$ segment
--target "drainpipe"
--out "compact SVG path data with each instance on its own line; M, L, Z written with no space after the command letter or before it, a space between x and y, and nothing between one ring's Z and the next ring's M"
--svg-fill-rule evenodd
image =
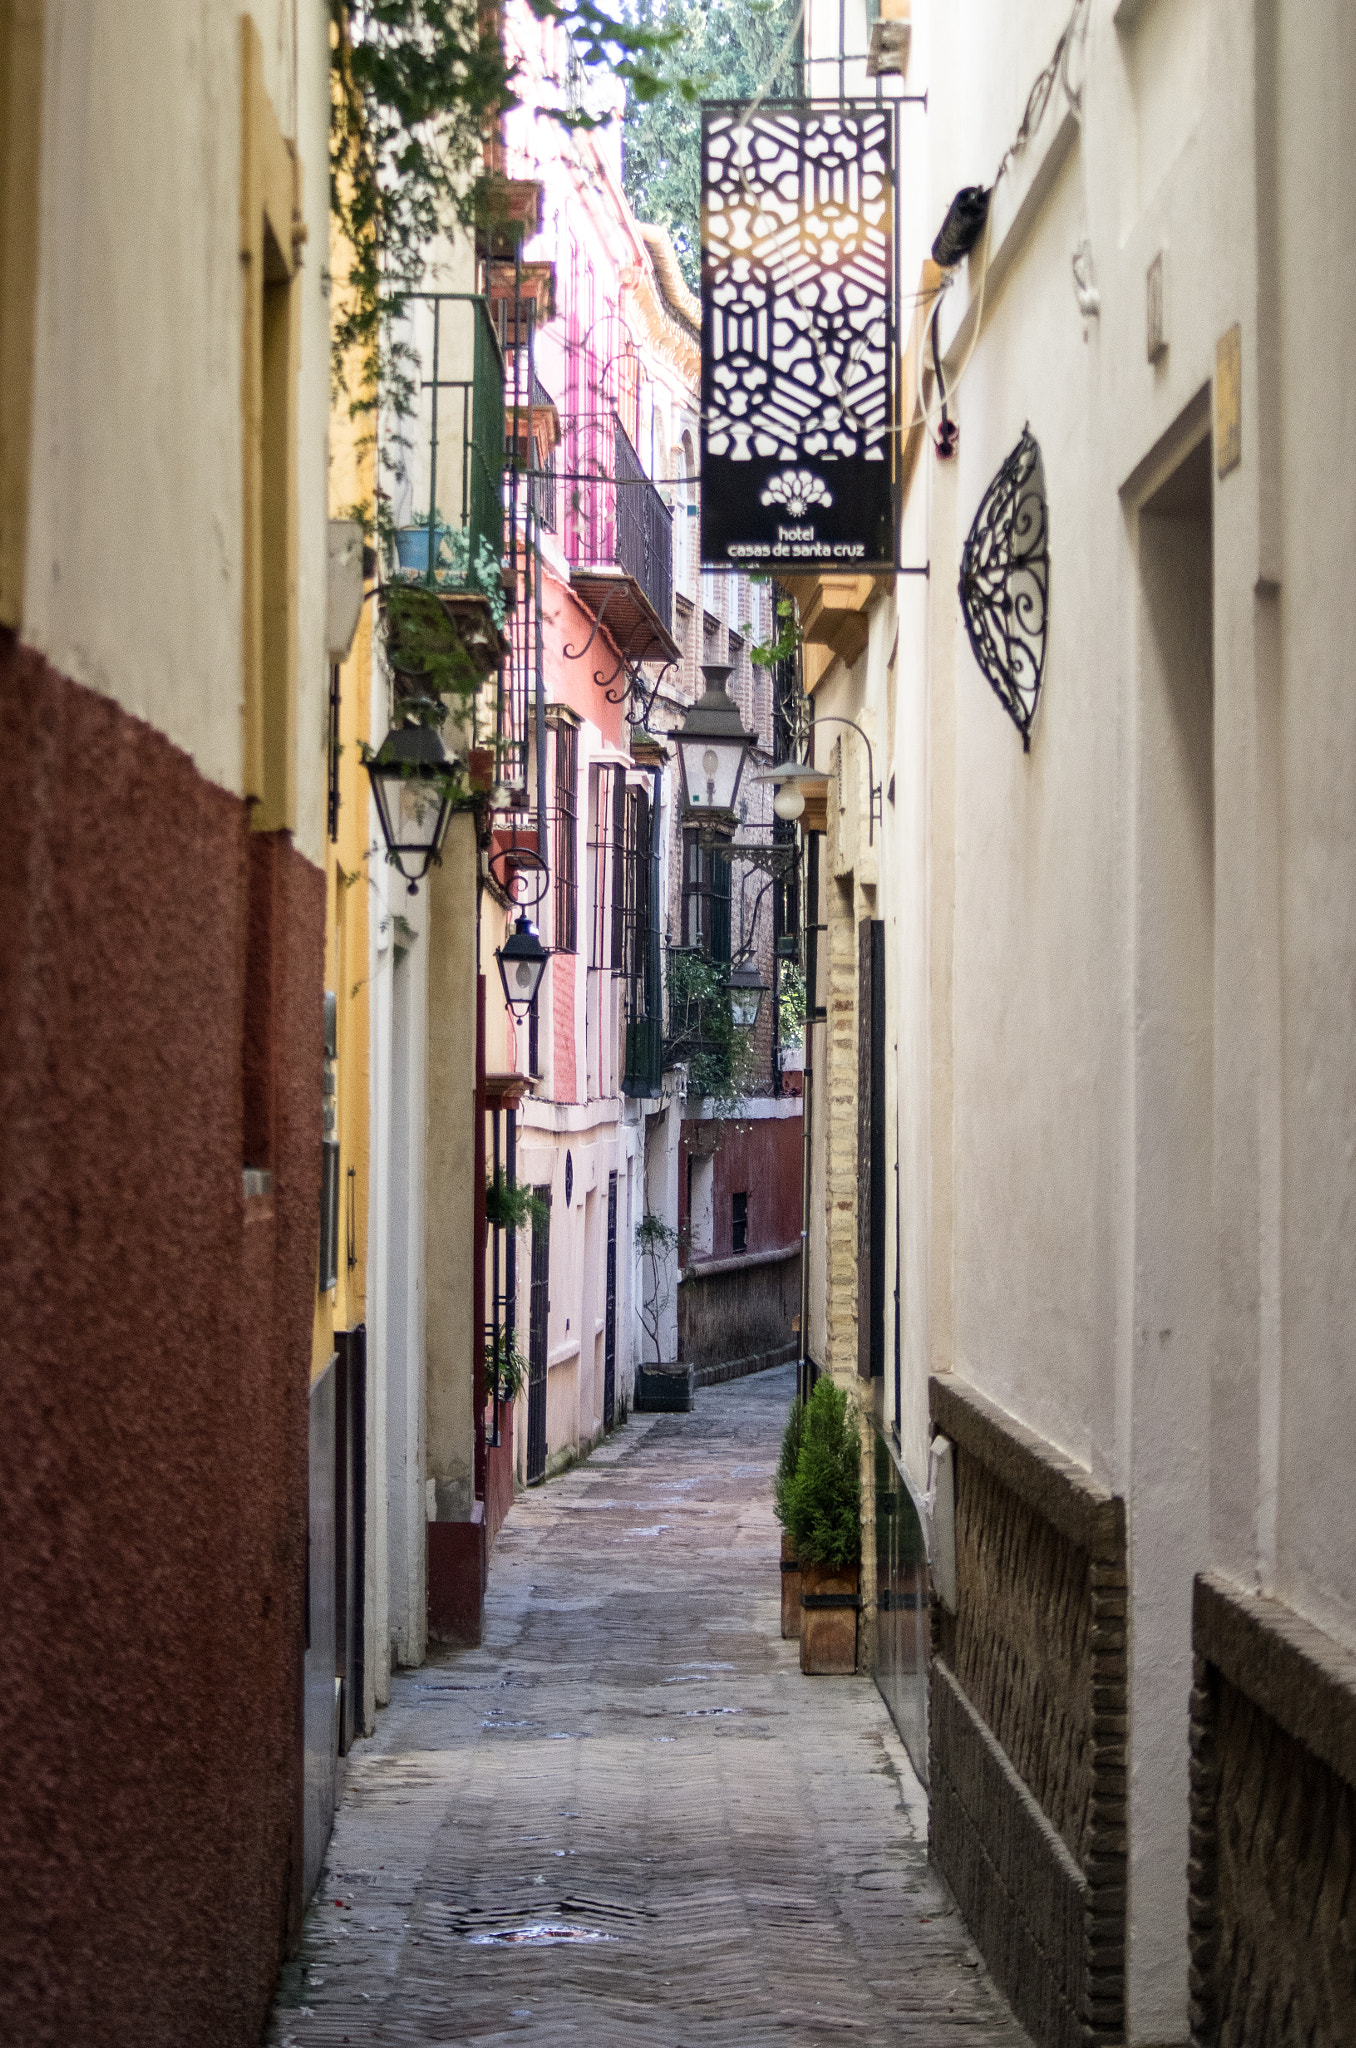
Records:
M807 1400L811 1391L808 1349L809 1271L809 1230L812 1168L811 1135L813 1092L812 1043L813 999L807 1003L804 1031L805 1054L802 1081L803 1116L802 1203L801 1249L802 1257L800 1323L800 1358L798 1364L798 1392L802 1400Z

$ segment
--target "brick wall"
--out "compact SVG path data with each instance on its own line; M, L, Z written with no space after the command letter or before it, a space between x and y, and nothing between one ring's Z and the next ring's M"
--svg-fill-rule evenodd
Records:
M934 1605L929 1737L932 1850L994 1975L1039 2048L1076 2048L1121 2039L1124 2016L1126 1717L1126 1581L1123 1507L1084 1471L954 1375L930 1381L933 1424L956 1445L956 1613Z
M1196 1580L1193 1621L1195 1680L1191 1704L1192 1746L1190 1903L1192 2048L1250 2048L1254 2042L1334 2048L1356 2037L1356 1656L1281 1604L1204 1575Z

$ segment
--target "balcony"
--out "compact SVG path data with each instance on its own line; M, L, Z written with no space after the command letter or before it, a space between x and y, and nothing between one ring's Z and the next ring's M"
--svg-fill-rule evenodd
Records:
M580 487L568 538L572 586L582 602L605 627L622 654L631 662L677 660L679 651L672 634L672 514L646 473L620 419L610 416L610 438L605 430L592 437L598 466Z
M503 476L505 439L504 366L485 300L465 294L410 294L411 413L396 432L403 449L387 577L390 584L424 586L436 592L444 610L455 620L464 644L486 674L498 666L505 612L502 560L504 544Z

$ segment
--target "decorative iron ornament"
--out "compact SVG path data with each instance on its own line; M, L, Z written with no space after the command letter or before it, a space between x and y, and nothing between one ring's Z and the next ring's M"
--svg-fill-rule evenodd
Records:
M1031 727L1041 691L1047 639L1049 576L1048 523L1043 464L1038 443L1027 426L982 499L962 553L959 598L975 660L1022 736L1024 750L1029 752Z
M895 566L895 450L892 430L894 109L875 102L822 105L769 102L706 104L702 132L702 559L710 567L791 570L842 564L864 569Z

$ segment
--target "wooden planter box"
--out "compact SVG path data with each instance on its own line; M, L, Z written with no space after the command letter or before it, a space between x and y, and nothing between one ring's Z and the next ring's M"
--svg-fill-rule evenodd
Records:
M808 1675L850 1674L856 1671L859 1598L859 1568L855 1565L845 1568L806 1564L801 1567L801 1595L800 1655L802 1672Z
M781 1548L781 1635L783 1639L797 1640L801 1632L801 1617L800 1598L802 1587L800 1567L794 1556L789 1536L783 1530Z

